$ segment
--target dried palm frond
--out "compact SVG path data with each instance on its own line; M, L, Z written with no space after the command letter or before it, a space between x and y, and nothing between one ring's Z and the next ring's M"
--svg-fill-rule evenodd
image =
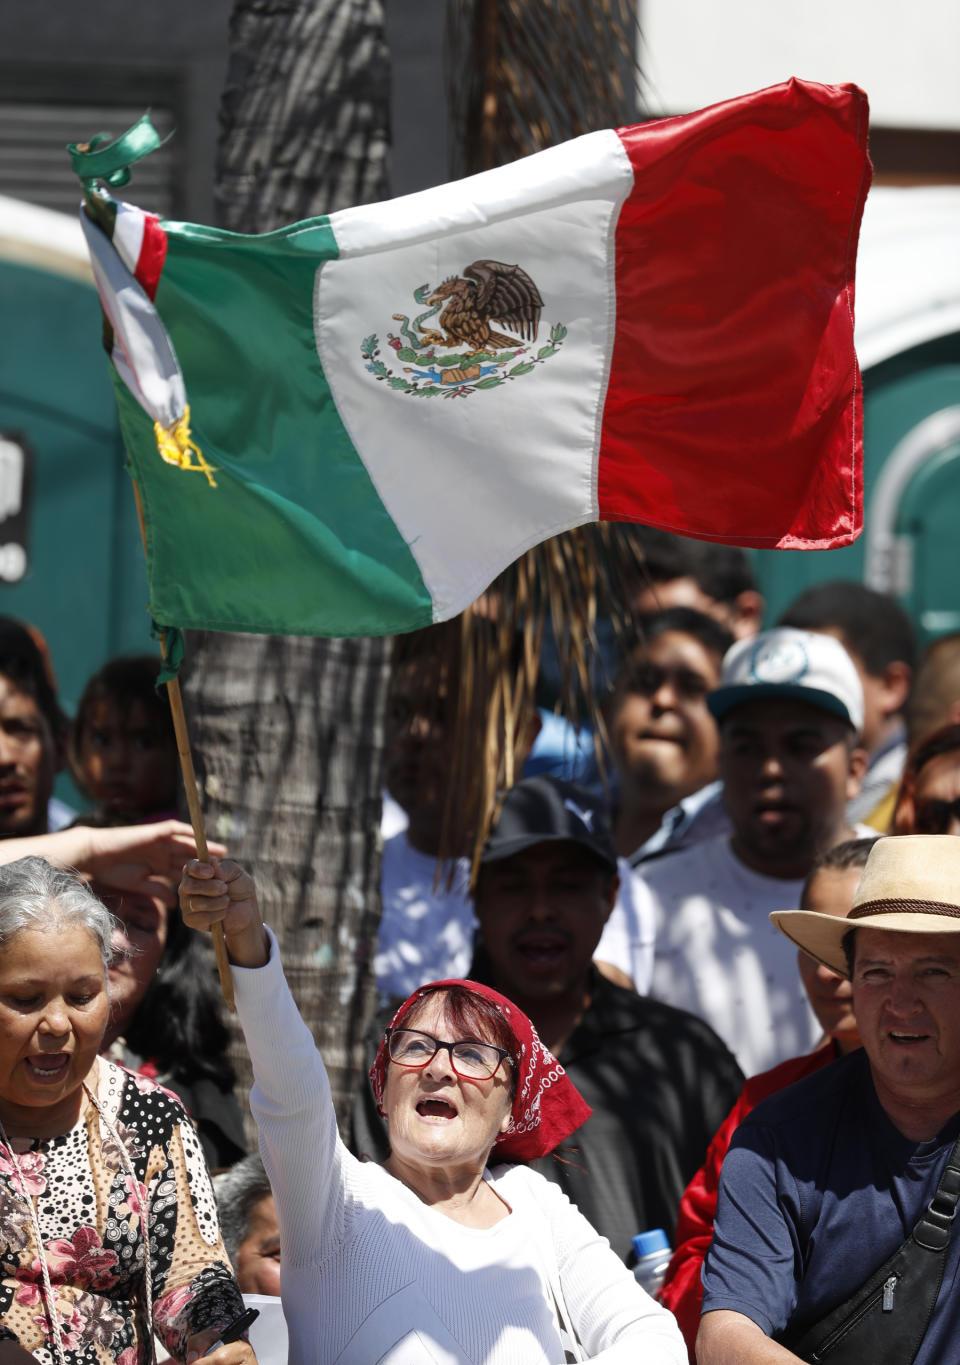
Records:
M452 174L457 176L491 168L587 132L636 121L638 77L636 50L638 34L636 4L628 0L450 0L446 17L448 112L450 117Z
M518 778L531 741L542 640L549 620L563 677L557 710L572 722L587 715L595 724L594 739L602 771L603 728L599 698L610 682L599 665L595 627L600 614L609 617L619 635L631 627L630 591L643 576L643 555L628 526L612 524L583 526L532 548L498 578L477 605L449 622L395 640L394 669L418 658L440 665L436 673L449 697L455 698L439 865L457 856L471 855L474 874L500 798ZM452 885L453 868L446 871Z

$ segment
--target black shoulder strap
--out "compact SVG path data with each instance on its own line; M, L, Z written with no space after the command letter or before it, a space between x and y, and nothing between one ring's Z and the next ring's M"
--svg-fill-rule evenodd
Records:
M945 1167L933 1198L914 1228L910 1237L921 1246L933 1251L945 1250L949 1244L960 1195L960 1138L959 1136Z

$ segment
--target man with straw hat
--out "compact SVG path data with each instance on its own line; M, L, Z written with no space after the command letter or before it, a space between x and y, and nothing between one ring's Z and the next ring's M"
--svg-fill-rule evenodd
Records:
M960 836L903 836L878 840L869 858L847 921L811 911L775 911L772 921L807 953L852 980L853 1005L864 1047L760 1104L740 1127L723 1167L714 1239L703 1270L704 1312L697 1344L700 1365L768 1365L799 1360L940 1365L960 1358L960 1235L951 1236L960 1184Z

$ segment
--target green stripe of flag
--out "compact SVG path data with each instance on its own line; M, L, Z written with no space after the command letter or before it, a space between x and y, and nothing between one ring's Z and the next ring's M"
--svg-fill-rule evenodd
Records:
M313 301L318 263L337 257L336 240L325 219L254 239L186 224L165 224L169 249L155 300L178 356L190 403L193 438L217 473L213 490L202 473L181 470L160 460L151 421L114 375L122 426L143 503L149 548L151 611L159 625L272 633L347 635L381 634L413 629L433 621L433 605L413 556L387 512L338 415L315 347ZM350 527L350 548L337 536L336 527Z

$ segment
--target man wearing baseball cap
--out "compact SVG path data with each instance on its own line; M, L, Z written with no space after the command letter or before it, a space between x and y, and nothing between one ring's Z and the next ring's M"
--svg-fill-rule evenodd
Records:
M937 835L881 838L872 850L846 921L808 910L772 914L777 927L811 956L849 977L862 1048L758 1105L739 1128L723 1165L714 1237L703 1271L704 1301L696 1358L703 1365L734 1361L749 1365L809 1360L876 1365L942 1365L957 1360L960 1337L960 1236L953 1231L960 1188L960 837Z
M706 1150L736 1083L738 1068L727 1050L702 1020L608 982L590 962L615 895L618 860L600 802L581 789L552 777L523 780L507 794L482 856L474 900L480 936L474 971L523 1007L595 1112L585 1124L537 1169L558 1184L621 1256L627 1256L634 1233L663 1226L672 1238L685 1170ZM631 872L621 863L624 882L630 882Z
M733 832L641 865L636 871L636 923L628 935L633 953L640 949L645 926L653 924L655 955L651 995L704 1017L733 1052L748 1076L812 1049L821 1035L796 974L795 959L767 919L770 911L797 906L805 875L823 850L868 829L849 829L845 804L858 791L866 757L857 740L863 719L863 692L856 669L840 643L830 636L780 627L736 643L725 656L720 684L706 699L720 731L719 769ZM612 957L613 964L630 973L630 965Z

